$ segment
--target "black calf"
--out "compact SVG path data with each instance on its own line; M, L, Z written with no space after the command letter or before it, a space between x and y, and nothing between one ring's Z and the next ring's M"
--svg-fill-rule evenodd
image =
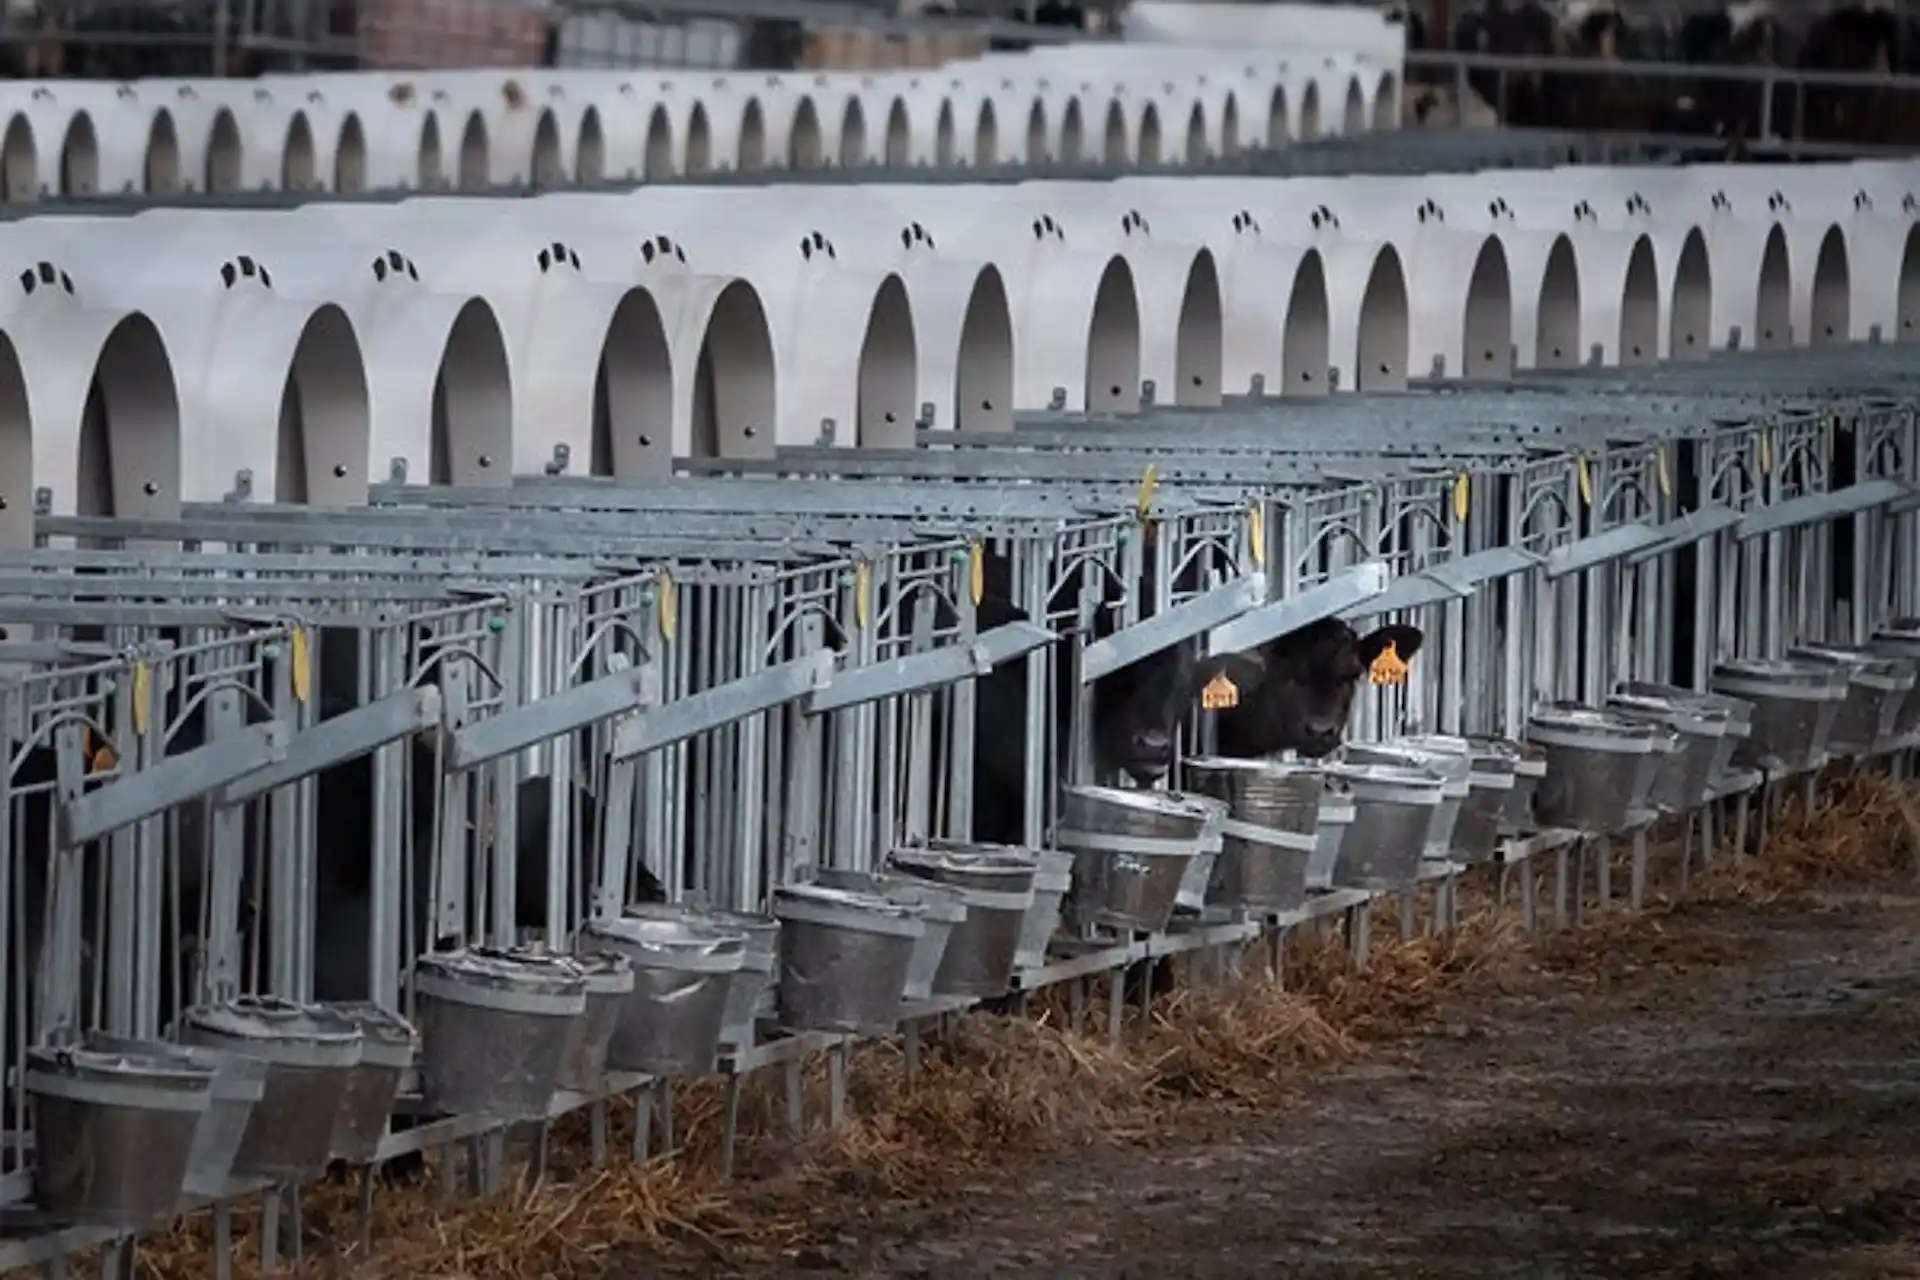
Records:
M1243 689L1239 704L1216 714L1215 729L1218 754L1234 758L1257 758L1289 750L1310 758L1327 755L1342 743L1359 681L1379 662L1384 675L1413 659L1425 637L1418 628L1388 624L1361 638L1344 620L1325 619L1268 642L1249 656L1263 668L1264 678ZM1169 993L1174 984L1171 958L1162 958L1146 966L1137 966L1127 974L1127 999L1140 1001L1144 982L1150 998Z
M1424 635L1417 627L1386 625L1361 638L1345 621L1329 618L1274 639L1250 655L1264 669L1264 678L1233 708L1220 712L1216 722L1217 748L1221 755L1237 758L1265 757L1289 749L1312 759L1336 750L1343 740L1359 682L1391 648L1394 662L1409 663L1423 643Z
M1199 658L1197 644L1191 641L1154 654L1112 672L1094 683L1092 738L1095 777L1108 778L1124 773L1142 787L1164 778L1173 765L1176 733L1208 684L1223 673L1245 692L1257 687L1263 675L1258 664L1236 654ZM978 682L973 776L974 838L1009 845L1024 843L1023 820L1027 751L1047 741L1047 734L1028 726L1026 712L1028 663L1040 660L1039 655L1001 665ZM1065 672L1054 682L1050 729L1056 753L1067 751L1075 691ZM1003 596L985 595L978 606L978 630L1027 619L1026 613ZM1121 599L1117 583L1108 578L1094 619L1091 640L1105 639L1116 631ZM1138 585L1145 600L1154 598L1150 575Z

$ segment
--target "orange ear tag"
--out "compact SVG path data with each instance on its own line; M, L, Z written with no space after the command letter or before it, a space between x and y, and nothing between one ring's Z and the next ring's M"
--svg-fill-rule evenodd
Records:
M1203 689L1201 696L1201 705L1203 710L1214 711L1234 708L1239 704L1240 692L1237 686L1224 671L1220 671Z
M1380 654L1370 663L1370 680L1375 685L1399 684L1404 682L1408 671L1408 664L1399 658L1395 642L1387 640Z

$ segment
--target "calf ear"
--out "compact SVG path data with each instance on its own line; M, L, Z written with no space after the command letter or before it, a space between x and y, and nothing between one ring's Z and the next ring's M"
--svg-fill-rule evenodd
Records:
M1200 702L1204 710L1225 710L1240 705L1264 680L1266 672L1264 663L1240 654L1225 654L1202 659L1195 664L1189 687L1191 696Z
M1362 661L1368 664L1382 652L1389 641L1393 643L1398 657L1404 661L1410 660L1420 649L1424 640L1424 632L1416 627L1394 624L1390 624L1377 629L1362 639L1360 643Z

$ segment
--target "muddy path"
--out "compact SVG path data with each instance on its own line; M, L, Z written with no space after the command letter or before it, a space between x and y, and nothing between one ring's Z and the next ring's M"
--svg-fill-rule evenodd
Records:
M1325 1073L1281 1115L1196 1115L1200 1137L1146 1147L1105 1144L1030 1167L1016 1160L992 1178L973 1178L928 1204L857 1204L821 1214L815 1241L758 1274L830 1274L958 1280L999 1276L1150 1278L1321 1277L1920 1277L1920 896L1859 892L1800 897L1771 905L1697 903L1631 920L1603 921L1450 1001L1437 1028Z

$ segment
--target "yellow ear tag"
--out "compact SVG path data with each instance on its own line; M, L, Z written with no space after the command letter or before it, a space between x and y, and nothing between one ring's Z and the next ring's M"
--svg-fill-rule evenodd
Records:
M132 714L135 734L146 733L149 716L150 672L148 664L142 659L134 664L132 675Z
M304 704L308 701L310 690L310 669L306 628L295 626L290 633L292 655L291 684L293 694L300 703Z
M1138 488L1137 509L1137 517L1144 524L1148 519L1152 500L1157 488L1157 465L1149 463L1144 472Z
M1470 483L1467 473L1463 472L1456 476L1452 492L1454 513L1458 522L1464 523L1469 515Z
M1577 470L1578 488L1583 504L1592 505L1592 485L1590 469L1587 459L1582 455L1577 455Z
M657 623L662 639L669 643L674 641L677 631L677 594L676 587L670 572L662 569L657 582Z
M1408 664L1399 657L1395 643L1388 639L1380 653L1370 665L1370 680L1375 685L1399 684L1404 682L1408 671Z
M1656 446L1655 451L1656 472L1659 489L1663 496L1672 497L1672 491L1671 480L1664 448Z
M869 594L873 588L873 566L863 560L853 566L853 622L864 631L867 625L867 603Z
M969 588L972 601L976 606L981 602L984 592L984 556L982 544L976 542L972 544L970 549Z
M1256 504L1249 508L1249 535L1250 553L1255 566L1264 568L1266 561L1265 536L1263 514L1260 506Z
M1221 671L1202 689L1201 702L1203 710L1212 711L1235 708L1239 703L1240 692L1237 686L1225 671Z

